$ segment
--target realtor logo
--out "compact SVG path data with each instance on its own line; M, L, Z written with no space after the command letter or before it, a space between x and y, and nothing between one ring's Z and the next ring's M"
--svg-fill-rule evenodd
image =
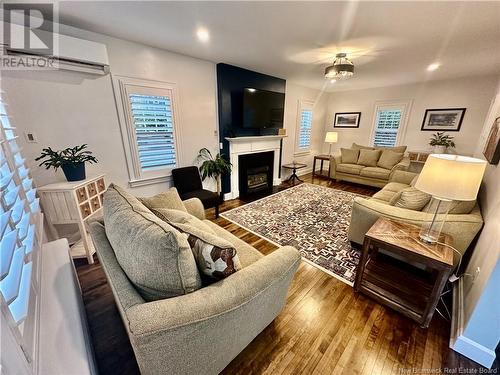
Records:
M55 68L53 56L55 47L54 38L54 4L50 3L2 3L2 9L4 14L3 31L4 38L3 43L5 47L3 51L0 67L4 69L25 70L30 70L42 68Z

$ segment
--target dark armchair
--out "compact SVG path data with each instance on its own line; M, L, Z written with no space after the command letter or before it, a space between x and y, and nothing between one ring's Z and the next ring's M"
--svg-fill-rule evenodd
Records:
M215 213L217 218L219 215L219 208L220 198L217 193L204 189L203 188L199 171L196 166L177 168L172 170L172 175L174 184L182 200L186 200L192 198L199 198L202 202L205 209L215 207Z

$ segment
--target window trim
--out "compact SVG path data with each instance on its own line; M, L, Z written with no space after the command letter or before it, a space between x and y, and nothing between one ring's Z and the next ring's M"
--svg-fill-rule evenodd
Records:
M116 75L112 75L112 81L122 140L126 159L129 178L129 187L135 187L171 181L171 170L182 164L182 139L179 110L179 97L176 84L174 83L142 79ZM130 109L129 94L133 93L133 88L146 91L169 91L168 95L171 101L176 157L176 165L172 167L167 167L149 171L144 171L141 169L135 134L134 120ZM156 93L158 95L164 95L166 94Z
M314 102L309 100L300 100L299 98L297 106L296 124L295 135L294 152L294 156L305 156L310 154L312 149L312 137L314 118ZM299 144L301 127L301 115L303 110L308 110L309 108L312 112L310 143L308 149L303 149L299 148Z
M377 115L378 111L382 109L386 109L396 107L402 109L402 114L399 128L398 129L396 141L394 146L399 146L406 137L407 126L411 109L413 102L412 98L408 100L386 101L377 101L374 106L374 110L372 120L372 127L370 137L370 146L374 146L376 127Z

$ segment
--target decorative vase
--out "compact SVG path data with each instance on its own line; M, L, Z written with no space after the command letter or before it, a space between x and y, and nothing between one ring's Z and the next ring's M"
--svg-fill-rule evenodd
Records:
M446 152L446 146L439 145L435 145L437 146L434 146L434 153L439 154L445 154Z
M82 162L81 163L71 164L65 164L61 167L68 182L80 181L85 179L86 177L85 168L85 164L86 163Z

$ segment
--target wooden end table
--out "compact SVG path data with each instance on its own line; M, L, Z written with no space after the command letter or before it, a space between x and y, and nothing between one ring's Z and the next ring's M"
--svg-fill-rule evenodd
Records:
M296 171L299 169L307 167L307 164L294 162L292 163L283 165L282 167L286 169L290 169L292 170L292 174L287 180L287 182L289 182L295 185L295 180L296 180L300 182L304 182L297 176Z
M354 289L371 297L380 303L388 306L419 323L423 328L428 327L448 278L453 269L453 261L452 238L448 235L442 234L439 241L450 246L438 244L429 245L419 240L420 227L409 224L380 217L365 235L361 259L358 265Z
M331 155L322 154L320 155L315 155L313 161L313 165L312 176L314 177L318 175L323 177L329 177L330 175L330 161ZM323 167L324 161L329 161L328 176L323 175ZM316 161L320 159L320 170L319 174L316 173Z

